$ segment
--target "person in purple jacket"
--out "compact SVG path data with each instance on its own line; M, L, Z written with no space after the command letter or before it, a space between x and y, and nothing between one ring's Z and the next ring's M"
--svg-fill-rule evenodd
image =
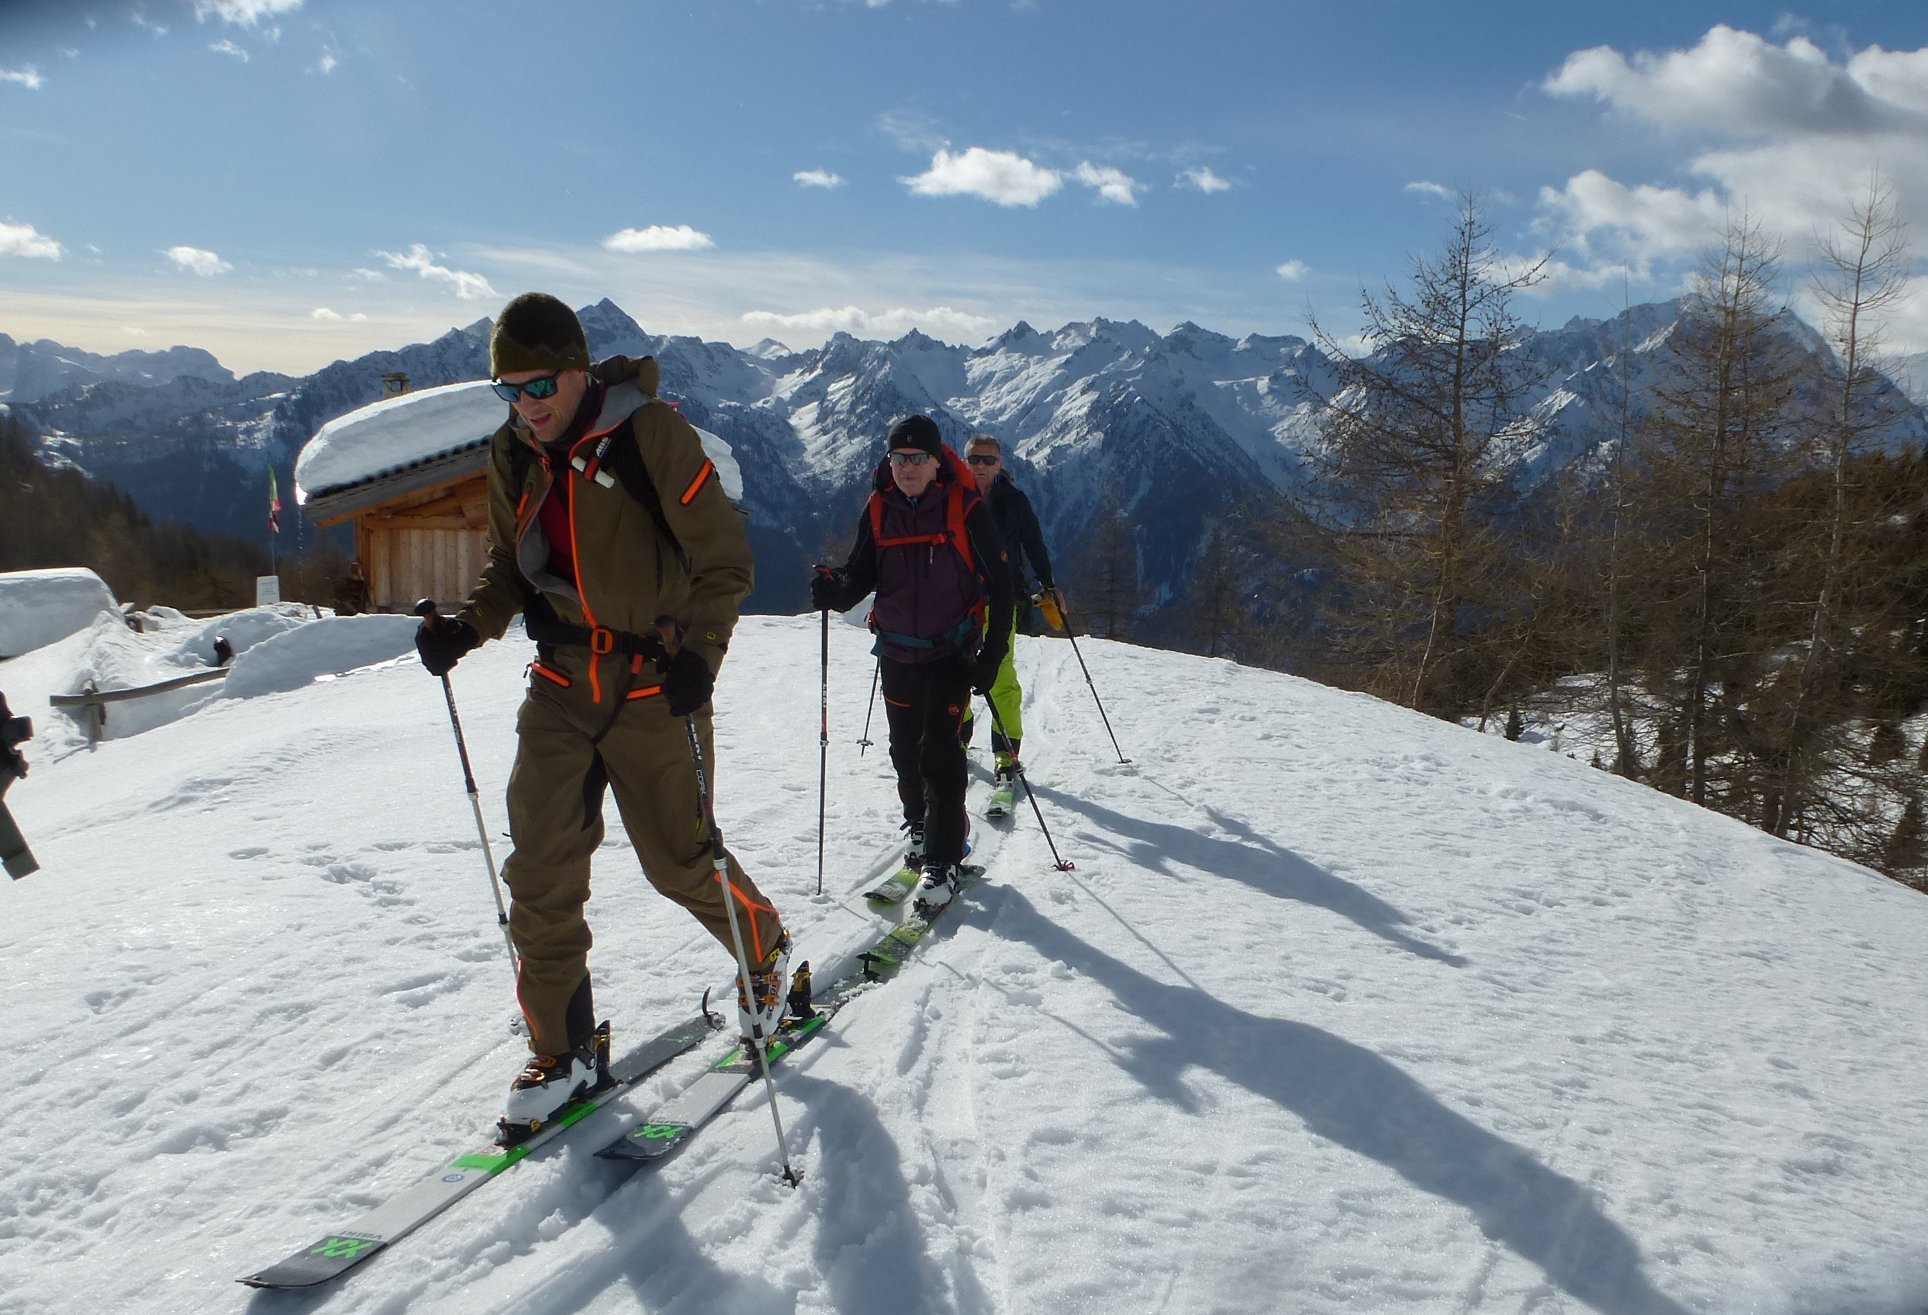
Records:
M912 414L892 424L848 561L840 568L819 567L811 586L814 606L843 612L875 593L870 622L879 655L892 761L910 843L905 865L922 869L916 901L926 908L942 907L956 894L966 835L967 764L958 732L974 691L987 694L1006 655L1013 624L1014 596L1008 563L991 514L968 467L943 442L938 426L926 416Z

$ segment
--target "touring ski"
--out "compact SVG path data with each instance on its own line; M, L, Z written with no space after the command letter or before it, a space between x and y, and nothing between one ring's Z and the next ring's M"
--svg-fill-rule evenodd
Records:
M919 870L905 865L865 892L865 899L875 905L886 906L901 903L917 885L921 877Z
M599 1157L647 1164L669 1157L733 1101L759 1075L755 1056L747 1047L741 1046L661 1107L633 1122L616 1138L596 1153ZM956 896L947 905L932 911L913 910L897 925L855 956L855 967L817 996L809 996L809 964L800 967L798 986L793 988L791 1014L765 1048L772 1066L827 1024L832 1014L857 991L894 974L945 911L959 904ZM960 865L959 897L982 877L984 869L976 865Z
M668 1157L760 1075L754 1052L742 1044L647 1118L628 1127L620 1137L597 1152L600 1158L633 1161L648 1161ZM827 1023L830 1011L818 1010L806 1019L787 1020L766 1044L765 1057L773 1067Z
M391 1199L329 1231L316 1242L263 1269L237 1281L255 1288L302 1288L324 1283L348 1272L569 1129L624 1090L691 1049L713 1033L714 1026L706 1012L664 1031L614 1065L610 1084L575 1099L535 1133L509 1146L499 1140L460 1156Z

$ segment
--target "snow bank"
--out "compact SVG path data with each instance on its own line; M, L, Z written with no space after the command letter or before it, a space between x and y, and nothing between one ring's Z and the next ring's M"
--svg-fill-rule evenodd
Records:
M316 679L381 663L413 651L415 634L420 622L413 616L362 615L326 618L274 636L238 657L218 697L245 698L301 688Z
M33 570L0 574L0 657L13 657L58 641L82 629L103 612L117 612L118 602L103 580L91 570L76 567Z
M140 735L195 713L218 700L244 698L298 688L320 677L388 660L411 649L415 619L407 617L316 618L312 609L298 604L281 604L196 620L172 609L158 608L139 614L143 632L131 631L117 613L98 617L81 631L0 666L0 687L17 713L34 718L37 732L28 749L33 761L55 760L87 743L84 723L75 711L51 709L50 696L80 694L88 682L103 691L145 687L216 667L215 640L226 639L234 655L230 674L220 683L210 682L107 705L103 738L113 740Z

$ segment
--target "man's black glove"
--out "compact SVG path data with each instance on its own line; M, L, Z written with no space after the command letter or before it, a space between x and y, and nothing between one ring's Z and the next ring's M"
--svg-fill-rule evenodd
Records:
M978 656L975 662L971 682L971 690L978 695L988 697L996 681L1007 652L1003 647L987 646Z
M688 716L710 702L714 687L714 674L705 660L689 648L681 648L660 668L662 693L669 711L673 716Z
M839 606L843 595L845 582L841 570L820 570L812 578L810 590L813 608L817 610L842 610Z
M457 664L461 657L479 646L482 641L476 629L469 622L445 617L424 619L417 632L416 644L423 666L432 676L444 676Z

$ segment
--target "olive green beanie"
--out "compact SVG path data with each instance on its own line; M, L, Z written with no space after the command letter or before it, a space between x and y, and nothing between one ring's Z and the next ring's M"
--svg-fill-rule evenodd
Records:
M572 369L589 370L591 363L584 331L575 313L564 302L548 294L529 291L511 300L496 319L490 342L491 372L496 379L516 372Z

